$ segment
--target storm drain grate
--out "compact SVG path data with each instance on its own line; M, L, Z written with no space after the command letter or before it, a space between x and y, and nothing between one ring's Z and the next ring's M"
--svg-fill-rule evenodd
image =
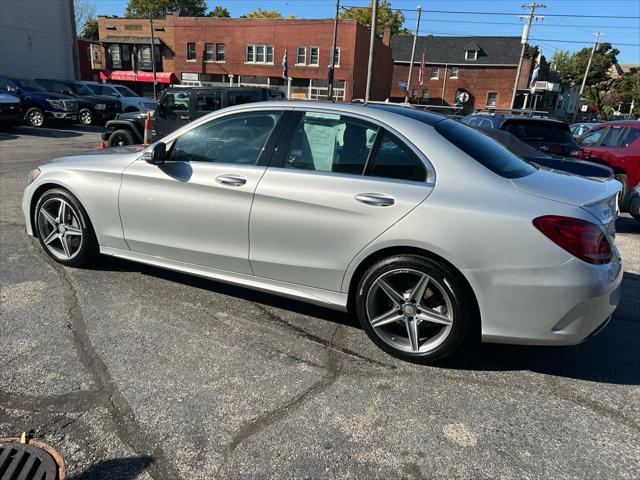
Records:
M0 480L61 480L59 474L59 466L53 456L46 450L35 444L52 448L42 442L22 443L11 441L2 441L0 444Z

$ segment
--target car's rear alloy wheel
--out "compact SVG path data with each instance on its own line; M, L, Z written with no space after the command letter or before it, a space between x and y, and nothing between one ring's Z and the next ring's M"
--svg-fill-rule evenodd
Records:
M418 256L404 255L380 261L371 267L363 277L359 287L356 302L357 313L363 327L372 340L385 351L403 359L421 363L429 363L443 358L454 352L463 341L473 321L473 310L468 307L472 305L467 288L452 269L444 263Z
M84 125L91 125L93 120L92 117L92 112L88 109L82 109L79 113L79 118L80 122Z
M42 246L49 255L58 262L71 266L79 266L85 264L90 258L95 250L95 241L94 236L85 213L77 200L69 193L60 189L54 189L46 192L39 200L35 210L35 221L38 232L38 236Z
M39 109L34 107L29 109L26 113L25 117L28 124L33 127L42 127L44 124L44 113Z

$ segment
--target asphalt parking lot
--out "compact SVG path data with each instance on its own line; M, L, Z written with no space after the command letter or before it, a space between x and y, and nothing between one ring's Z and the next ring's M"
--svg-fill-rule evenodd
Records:
M0 133L0 372L0 436L15 436L25 431L54 445L64 457L71 479L355 478L370 479L418 478L529 479L555 478L640 479L640 224L628 217L619 218L617 241L626 264L621 303L610 325L598 336L579 346L555 348L484 345L445 366L425 367L400 362L377 350L352 318L344 314L154 268L105 258L89 270L63 268L53 263L26 234L19 201L30 169L55 157L97 147L100 129L76 127L37 130L23 127Z

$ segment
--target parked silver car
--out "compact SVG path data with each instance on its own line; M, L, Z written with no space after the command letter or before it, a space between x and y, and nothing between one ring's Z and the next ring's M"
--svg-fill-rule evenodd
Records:
M478 331L484 341L527 344L566 345L579 343L604 325L617 306L622 275L621 260L613 238L619 182L594 180L539 170L477 130L439 115L401 107L320 103L272 102L237 106L215 112L189 124L145 149L118 147L58 159L33 171L22 202L28 233L38 237L45 251L55 260L70 267L84 265L96 252L227 282L356 313L365 331L378 346L399 358L426 363L449 356Z

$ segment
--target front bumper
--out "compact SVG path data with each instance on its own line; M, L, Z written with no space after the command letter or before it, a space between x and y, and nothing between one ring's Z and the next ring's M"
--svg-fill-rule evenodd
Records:
M612 316L619 302L623 272L621 259L617 257L608 265L591 265L574 258L561 265L536 269L492 270L467 270L463 272L472 285L480 306L482 327L482 339L486 342L538 345L574 345L582 342L595 332Z
M78 111L71 112L59 111L45 111L45 117L48 119L65 120L74 121L78 119Z

